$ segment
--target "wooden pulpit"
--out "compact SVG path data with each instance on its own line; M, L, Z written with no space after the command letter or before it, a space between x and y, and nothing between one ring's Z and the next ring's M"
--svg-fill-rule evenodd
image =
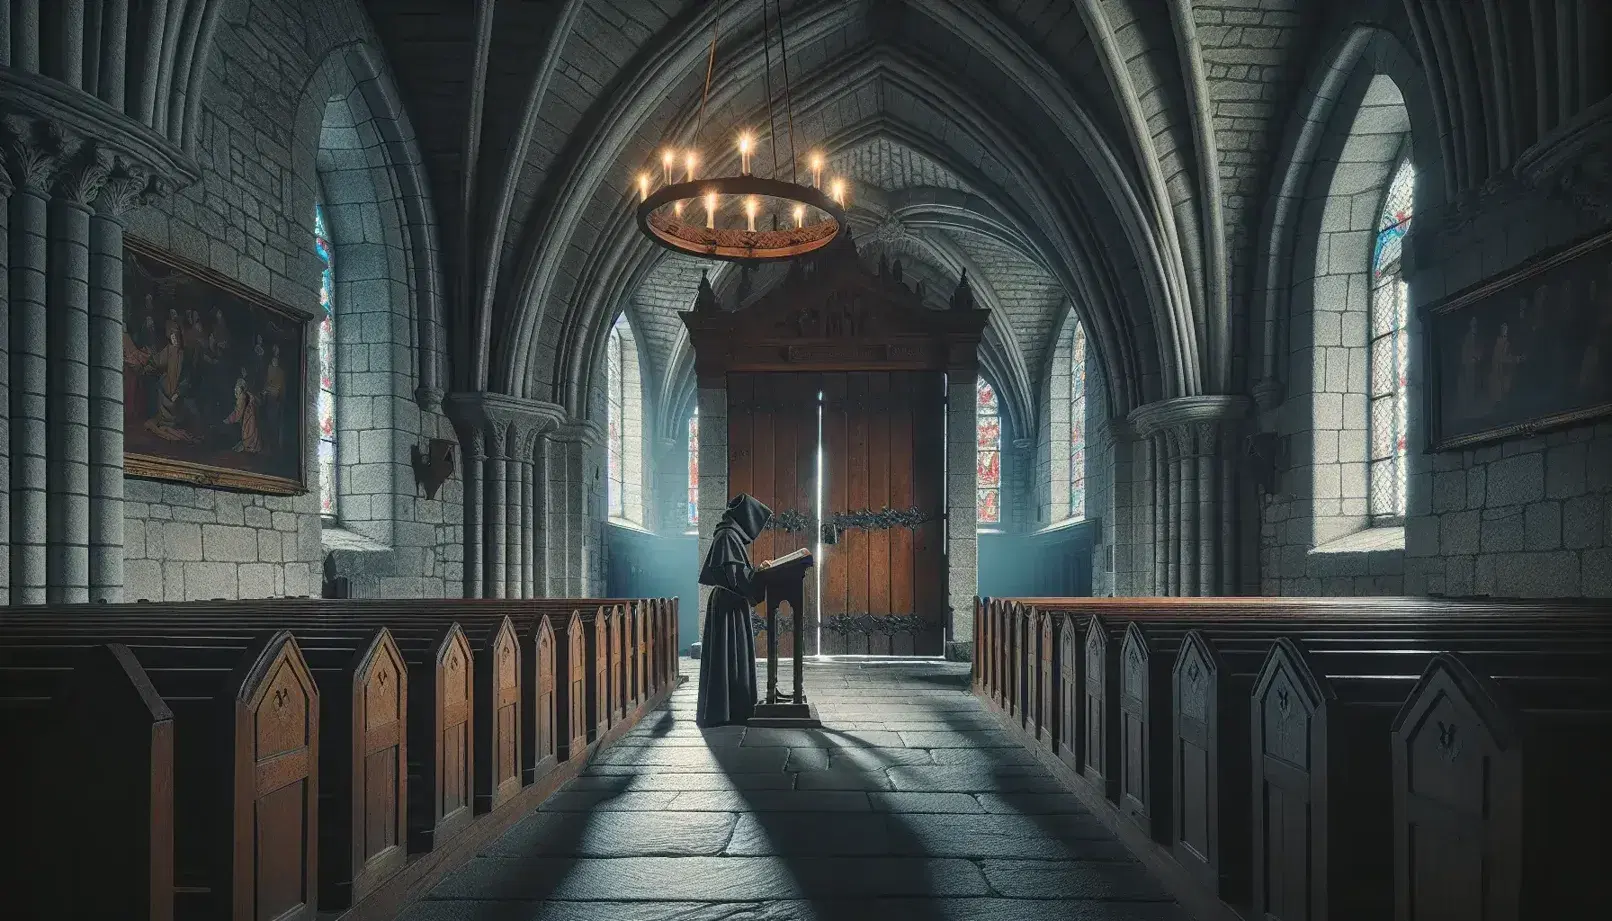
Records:
M767 686L765 697L757 703L754 714L746 723L752 726L796 728L820 727L821 723L805 695L803 680L804 619L804 578L815 562L809 552L801 550L769 566L755 570L753 577L765 589L767 648ZM792 617L793 655L793 695L781 694L778 689L778 644L777 617L780 604L788 603Z

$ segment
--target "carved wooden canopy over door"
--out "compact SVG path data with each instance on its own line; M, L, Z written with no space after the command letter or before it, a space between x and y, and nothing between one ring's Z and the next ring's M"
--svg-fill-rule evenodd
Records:
M939 372L909 371L823 374L824 536L835 542L824 547L821 560L823 645L828 654L942 655L947 601L943 539L944 489L944 375Z
M807 373L761 373L735 373L728 376L729 422L729 496L747 492L774 510L774 517L751 549L752 561L757 564L803 547L815 549L816 464L818 444L818 398L822 375ZM789 612L787 616L811 615L802 625L807 646L803 654L816 654L815 578L809 574L805 584L805 612ZM784 610L779 612L779 657L793 656L793 636ZM766 633L757 635L757 655L765 655Z

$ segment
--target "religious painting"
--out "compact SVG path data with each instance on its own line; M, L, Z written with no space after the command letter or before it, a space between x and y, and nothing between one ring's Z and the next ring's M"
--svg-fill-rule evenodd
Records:
M1537 260L1503 278L1470 288L1430 307L1426 311L1429 443L1434 451L1454 449L1581 422L1612 413L1612 233L1608 233Z
M218 274L131 238L126 245L124 265L124 400L125 470L129 475L281 495L306 492L303 443L306 315L270 300Z

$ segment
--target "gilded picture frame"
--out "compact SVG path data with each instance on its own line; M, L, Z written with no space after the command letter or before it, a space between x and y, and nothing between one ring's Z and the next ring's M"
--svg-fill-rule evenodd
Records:
M124 255L124 464L128 476L272 495L299 495L308 492L306 451L308 313L273 300L224 275L135 238L126 237Z
M1504 276L1469 287L1424 308L1422 313L1426 367L1424 401L1428 450L1441 453L1580 424L1612 414L1612 232L1606 232L1529 261Z

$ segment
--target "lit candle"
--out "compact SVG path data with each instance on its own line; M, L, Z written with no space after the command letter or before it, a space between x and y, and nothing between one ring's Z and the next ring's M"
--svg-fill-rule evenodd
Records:
M672 172L675 156L673 151L668 148L663 153L664 182L669 186L672 182Z
M686 181L692 182L695 178L695 171L698 160L697 154L692 149L685 154L685 161L687 173Z
M674 201L674 213L677 218L681 219L683 215L683 200Z
M843 208L845 205L845 184L843 180L839 179L834 179L831 184L831 197Z
M822 184L822 172L824 164L823 156L819 153L814 153L811 158L810 165L813 178L813 187L820 189Z
M758 208L758 200L753 196L746 198L745 209L747 217L747 229L751 232L755 232L755 219Z
M747 132L741 134L738 139L738 148L741 155L741 174L750 174L750 157L752 142L752 136Z
M640 174L638 182L641 195L641 200L646 200L649 194L650 175L646 172Z
M707 214L707 229L714 229L714 216L717 205L717 195L714 191L706 194L705 199Z
M797 205L794 209L795 226L798 230L803 227L805 208L803 205Z

